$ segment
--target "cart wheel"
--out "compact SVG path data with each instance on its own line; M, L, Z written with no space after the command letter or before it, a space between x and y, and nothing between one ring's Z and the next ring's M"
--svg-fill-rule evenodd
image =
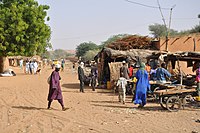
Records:
M192 95L187 95L183 98L181 98L181 102L183 107L183 110L187 104L194 102L194 97L193 99Z
M170 97L169 97L166 103L166 107L169 111L174 112L178 111L181 107L181 100L178 98L180 97L174 96Z
M168 101L168 97L164 96L161 96L160 99L160 104L163 109L167 109L166 104L167 99Z
M157 101L158 97L155 93L154 94L153 92L153 96ZM157 87L152 91L155 92L161 88L159 87Z
M186 95L184 98L184 102L185 104L190 103L195 101L194 97L191 95Z

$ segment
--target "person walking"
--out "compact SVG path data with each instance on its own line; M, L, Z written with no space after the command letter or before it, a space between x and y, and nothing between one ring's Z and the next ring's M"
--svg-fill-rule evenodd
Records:
M80 92L84 93L84 72L83 67L84 69L84 64L85 63L81 62L78 68L78 78L80 82Z
M48 101L48 105L47 109L50 109L51 108L51 104L53 100L58 100L58 101L62 107L62 109L64 112L67 108L64 107L64 105L62 93L60 83L61 78L59 74L60 69L61 65L60 64L56 64L55 67L55 69L51 74L50 82L49 87Z
M147 89L150 90L150 86L148 78L148 74L146 70L145 69L145 64L143 63L141 63L140 68L136 73L137 82L136 83L136 92L135 97L134 104L139 104L138 108L139 107L143 107L146 103L146 99Z
M117 85L116 86L118 87L118 91L119 95L118 94L119 102L123 101L123 104L125 104L126 94L126 90L127 80L123 77L121 75L117 82Z

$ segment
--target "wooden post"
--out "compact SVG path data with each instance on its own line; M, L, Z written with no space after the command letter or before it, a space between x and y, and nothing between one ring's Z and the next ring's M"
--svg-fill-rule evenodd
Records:
M179 72L181 77L180 78L180 83L182 86L183 82L183 75L181 69L180 63L178 59L177 63L178 63Z
M168 51L168 35L166 36L166 46L165 49L166 51ZM168 33L167 33L168 34Z
M195 38L193 38L194 46L194 51L196 51L196 43Z

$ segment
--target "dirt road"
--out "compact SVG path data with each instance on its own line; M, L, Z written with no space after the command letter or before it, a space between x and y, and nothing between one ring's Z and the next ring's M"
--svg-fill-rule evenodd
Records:
M123 133L135 133L139 132L146 133L168 133L172 132L177 133L200 133L200 123L194 122L198 119L200 119L200 109L187 108L178 112L169 112L161 108L159 104L155 103L148 103L144 109L138 109L137 106L131 103L131 97L127 97L127 104L124 105L118 102L117 96L109 90L97 89L94 93L90 88L86 88L85 93L79 93L79 83L77 79L77 74L73 73L71 69L66 69L65 72L61 72L62 81L61 81L65 107L66 105L69 109L65 111L61 111L61 107L56 100L52 104L53 110L47 110L47 100L48 88L47 79L53 69L44 68L41 75L26 75L18 68L13 68L18 75L14 77L0 77L0 133L74 133Z

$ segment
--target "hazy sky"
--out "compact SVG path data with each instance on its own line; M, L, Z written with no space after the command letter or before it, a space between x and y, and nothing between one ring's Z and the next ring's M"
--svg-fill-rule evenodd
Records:
M54 49L75 49L80 43L87 42L91 41L97 44L101 44L101 42L105 41L113 35L122 34L137 34L145 36L147 35L150 36L150 33L147 27L155 23L163 24L161 14L158 8L153 8L158 6L157 0L130 0L130 1L139 3L144 5L144 6L137 4L132 3L125 0L37 0L41 4L45 4L51 6L48 12L48 16L50 16L50 21L47 23L50 25L52 32L51 42ZM198 14L200 14L200 0L158 0L162 8L166 8L170 8L176 5L172 11L172 15L171 28L179 31L184 30L190 29L199 23ZM163 10L162 11L167 24L169 23L170 10Z

